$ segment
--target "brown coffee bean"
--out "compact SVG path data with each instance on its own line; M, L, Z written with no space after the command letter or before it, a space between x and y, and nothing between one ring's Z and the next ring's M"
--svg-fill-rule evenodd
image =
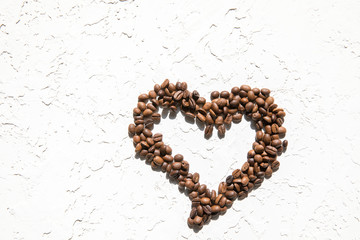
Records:
M213 131L213 125L207 125L205 129L205 137L207 138L211 136Z
M270 154L268 155L274 155L272 156L276 155L277 151L277 149L275 147L271 146L266 146L265 149L266 153Z
M216 126L217 125L219 125L223 124L224 120L223 122L223 117L222 116L218 116L215 121Z
M223 123L222 126L221 124L218 128L218 131L220 135L220 136L224 136L225 134L226 129Z
M182 100L183 96L183 91L177 91L177 93L176 91L173 97L173 98L175 101L179 101Z
M238 114L234 114L233 117L233 121L236 122L240 122L242 118L242 114L240 113L236 113Z
M211 99L215 99L219 97L220 95L221 94L217 91L213 91L212 93L211 91Z
M183 155L179 154L176 154L174 157L175 162L179 162L183 161Z
M197 208L195 207L193 207L190 213L190 218L193 219L196 215L196 214L197 210L196 212Z
M218 189L218 193L220 194L224 194L226 191L226 183L225 182L221 182L219 185Z
M159 156L155 156L153 160L155 164L159 166L163 164L164 162L164 160Z
M236 192L232 190L233 191L226 191L225 194L226 197L231 200L234 200L237 196Z
M240 88L240 90L245 90L243 91L247 92L251 90L251 87L247 85L242 85Z
M130 135L134 135L135 133L135 125L134 124L130 124L128 127L128 131Z
M227 185L228 185L232 184L233 178L232 174L231 176L230 174L226 179L226 181Z
M219 113L219 106L216 104L218 103L212 102L211 108L215 113Z
M199 225L200 225L203 219L203 218L199 216L195 216L194 221L193 220L194 224Z
M138 96L138 101L144 101L148 100L149 97L148 94L142 94Z
M136 134L140 135L138 134L142 133L143 129L144 131L144 126L145 125L141 124L135 127L135 129Z
M194 183L198 183L199 181L199 177L200 179L199 173L194 173L192 179Z
M283 147L286 149L288 145L288 140L284 140L283 143Z
M282 143L281 140L277 139L275 139L271 141L271 145L277 148L281 146Z
M201 203L202 205L206 205L210 204L210 198L206 197L202 198L201 199Z
M205 192L207 188L205 184L201 184L199 188L198 189L198 193L201 194L205 193Z
M286 128L284 127L279 127L278 129L278 133L281 134L285 134L286 132Z
M239 169L237 169L233 171L232 174L233 178L238 178L241 174L241 170Z
M266 97L268 97L270 94L270 90L266 88L262 88L261 90L261 94Z
M271 164L272 171L273 170L274 171L278 170L279 166L280 166L280 162L276 160Z
M161 88L163 88L163 89L167 87L169 84L169 80L167 79L166 78L162 84L161 83Z
M262 152L263 154L264 148L263 146L259 144L260 145L256 145L254 148L255 153L261 154Z
M227 196L222 196L222 197L219 202L219 205L220 207L224 207L226 203L227 198L225 197Z
M248 102L245 106L246 113L247 112L251 112L253 110L254 106L255 105L251 102Z
M254 160L258 163L260 164L261 163L263 158L262 157L260 154L256 154L254 157Z
M230 125L232 121L232 115L231 114L227 114L227 115L224 121L225 124Z
M196 116L201 122L205 122L206 118L205 116L200 113L199 112Z
M268 178L270 178L272 175L272 171L273 173L271 166L268 166L266 169L265 173L265 177Z
M257 131L256 134L256 139L257 141L261 141L264 135L262 131L260 130L261 131Z
M201 217L202 217L204 212L203 213L203 208L200 204L198 207L197 205L196 212L197 210L197 215Z
M246 176L244 176L241 180L242 185L245 186L249 183L249 178Z
M181 168L181 163L179 162L173 162L172 164L172 168L175 170L180 170Z

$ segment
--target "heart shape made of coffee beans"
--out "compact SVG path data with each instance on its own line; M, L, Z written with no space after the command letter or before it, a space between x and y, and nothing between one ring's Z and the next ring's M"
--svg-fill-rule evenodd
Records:
M261 89L243 85L239 87L232 87L231 92L225 91L219 92L214 90L211 94L211 102L207 102L196 90L189 92L186 82L170 83L167 78L161 85L157 84L148 94L139 94L137 107L133 109L134 124L130 124L128 128L129 134L133 139L136 153L155 169L160 169L177 182L181 191L186 190L192 203L192 207L188 221L189 227L200 228L214 216L225 213L235 199L244 199L251 190L260 186L264 179L271 177L272 173L278 169L280 164L276 159L287 147L288 142L279 140L285 136L286 130L283 126L285 114L284 110L274 103L274 98L270 96L270 90L265 88ZM199 173L189 173L189 164L180 153L172 156L172 150L170 146L165 144L160 133L152 134L153 123L160 123L161 116L158 112L159 106L177 112L179 108L187 118L192 118L206 125L204 134L206 138L211 137L214 126L218 129L219 137L224 136L226 130L225 125L240 122L243 115L254 122L256 130L255 141L247 156L247 160L240 169L236 169L224 181L219 184L218 191L211 190L204 184L199 184Z

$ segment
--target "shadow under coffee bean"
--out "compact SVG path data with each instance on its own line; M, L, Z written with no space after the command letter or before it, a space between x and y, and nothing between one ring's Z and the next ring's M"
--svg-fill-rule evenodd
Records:
M170 83L167 78L161 85L157 84L148 94L142 94L138 96L138 104L133 110L134 123L128 125L128 131L133 140L136 154L145 160L155 170L160 170L167 173L172 182L178 183L179 189L187 194L191 201L191 208L190 215L187 221L189 227L199 229L206 223L224 213L231 207L234 200L246 198L250 191L260 186L264 179L272 176L272 172L278 170L280 164L276 157L286 150L288 144L288 140L280 141L286 135L286 128L282 126L286 113L274 103L274 98L270 96L270 90L266 88L261 89L243 85L239 87L232 87L231 92L225 91L213 91L210 96L212 102L208 102L195 90L191 92L187 89L187 82ZM199 173L190 173L188 163L181 154L172 155L172 148L163 142L163 137L161 133L152 134L152 127L161 121L162 116L176 116L179 109L189 123L196 122L200 129L204 130L204 137L208 139L212 136L214 129L217 129L219 137L224 137L229 126L232 122L236 123L240 122L243 116L252 122L252 128L256 128L255 141L247 155L247 160L240 169L236 169L224 181L220 183L217 191L209 189L206 185L199 182L200 177ZM161 115L157 112L160 106L166 111Z

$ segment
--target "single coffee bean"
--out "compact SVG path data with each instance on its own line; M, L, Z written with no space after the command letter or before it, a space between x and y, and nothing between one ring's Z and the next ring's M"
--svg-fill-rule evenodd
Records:
M281 134L285 134L286 132L286 128L284 127L279 127L278 129L278 133Z
M179 154L176 154L174 157L175 162L179 162L183 161L183 155Z
M265 148L261 145L256 145L254 149L255 153L261 154L262 152L263 154L264 149Z
M173 98L175 101L179 101L182 100L183 96L183 91L179 90L181 91L174 92L176 93L174 94Z
M276 160L271 164L272 171L273 170L274 171L278 170L279 166L280 166L280 162Z
M232 115L231 114L227 114L227 115L224 121L225 124L230 125L232 121Z
M255 105L251 102L248 102L245 106L246 113L247 112L251 112L253 110L254 106Z
M205 129L205 137L207 138L211 136L213 131L213 125L207 125Z
M196 207L197 215L201 217L202 217L204 212L203 211L203 207L200 205Z
M206 197L202 198L201 199L201 204L206 205L210 204L210 198Z
M268 166L266 169L265 173L265 177L268 178L270 178L272 175L272 171L273 173L271 166Z
M163 88L163 89L167 87L169 84L169 80L167 79L166 78L162 84L161 83L161 88Z
M196 216L196 212L197 208L195 207L193 207L190 213L190 218L192 219Z
M172 164L172 168L175 170L180 170L181 168L181 163L179 162L173 162Z
M233 178L238 178L241 174L241 170L239 169L237 169L233 171L232 174Z
M219 202L219 205L220 207L224 207L226 203L227 198L225 197L227 196L222 196L222 197Z
M226 179L227 186L228 185L230 185L231 184L233 180L233 176L231 175L229 175Z
M201 122L205 122L206 118L205 116L200 113L199 112L196 116Z
M138 96L138 101L144 101L148 100L149 97L148 94L142 94Z
M221 136L224 136L225 134L226 129L225 128L224 124L223 124L218 127L218 131Z
M135 129L136 134L140 135L138 134L142 133L143 129L144 131L144 126L145 125L141 124L135 127Z
M217 125L219 125L223 124L224 120L223 122L223 117L222 116L218 116L215 121L216 126Z
M199 225L200 225L203 219L203 218L199 216L195 216L194 220L194 224Z
M286 149L288 145L288 140L284 140L283 143L283 147Z
M241 180L242 185L245 186L249 183L249 178L246 176L244 176Z
M221 94L217 91L213 91L211 94L211 99L215 99L219 97L220 95Z
M234 114L233 117L233 121L236 122L240 122L242 118L242 114L240 113L236 113L238 114Z
M226 191L226 183L225 182L221 182L219 185L218 192L220 194L224 194Z
M227 191L226 190L225 195L228 199L233 200L237 197L237 195L235 191Z
M199 181L199 176L200 178L199 173L194 173L192 179L194 183L198 183Z
M244 90L245 92L249 92L251 89L251 87L247 85L242 85L240 88L240 90Z
M266 146L265 149L266 153L270 154L268 155L274 155L272 156L276 155L277 151L277 149L275 147L271 146Z
M134 135L135 133L135 125L134 124L130 124L128 128L128 131L130 135Z

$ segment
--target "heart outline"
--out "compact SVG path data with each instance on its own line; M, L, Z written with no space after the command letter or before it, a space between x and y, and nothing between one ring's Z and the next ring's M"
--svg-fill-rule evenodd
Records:
M248 193L260 186L264 179L272 176L273 171L277 171L280 165L276 157L286 150L287 140L283 142L279 139L285 137L286 129L282 126L286 113L274 103L274 99L270 95L270 90L266 88L260 89L244 85L232 88L230 93L226 91L220 92L214 91L211 95L211 104L196 91L190 92L187 88L187 82L172 84L167 78L161 85L155 84L154 89L147 94L139 94L137 107L133 109L134 124L130 124L128 128L129 134L133 139L136 154L150 164L154 170L159 169L167 173L168 177L178 182L180 192L186 190L192 203L192 207L188 221L188 226L200 230L204 224L220 214L224 214L237 198L241 200L248 196ZM189 164L180 153L172 157L172 149L162 141L162 134L152 134L153 125L160 123L161 116L158 112L160 106L164 109L169 108L172 112L177 112L179 107L186 118L192 118L205 124L205 138L211 137L214 124L218 129L219 136L224 137L226 129L224 122L229 126L233 122L240 122L243 115L256 125L256 134L253 149L248 152L246 161L240 169L236 169L224 181L220 182L218 191L211 190L205 185L199 183L199 173L189 173Z

